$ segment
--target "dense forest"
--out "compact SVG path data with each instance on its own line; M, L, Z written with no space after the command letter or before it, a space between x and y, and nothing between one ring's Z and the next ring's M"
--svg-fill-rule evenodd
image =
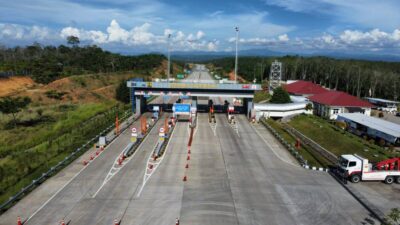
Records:
M64 76L92 73L99 73L125 71L137 71L148 75L153 68L160 66L166 56L155 54L149 54L137 56L125 56L102 50L100 47L93 45L80 47L75 43L71 46L59 45L61 46L43 46L38 43L29 46L8 48L0 45L0 75L5 76L10 75L30 75L36 82L43 83L47 83Z
M380 62L356 60L342 60L324 57L285 56L285 57L239 57L238 74L242 76L245 80L251 81L255 79L259 82L261 77L268 80L271 63L275 60L281 61L283 66L282 73L282 80L294 80L299 79L312 81L328 88L344 91L359 97L365 97L370 96L396 100L400 100L400 63L388 62ZM225 74L234 69L234 57L211 60L207 62L219 67L218 72Z

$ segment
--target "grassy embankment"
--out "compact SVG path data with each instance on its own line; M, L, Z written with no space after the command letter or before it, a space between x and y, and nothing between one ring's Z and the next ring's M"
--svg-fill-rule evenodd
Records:
M389 157L400 156L400 153L395 153L389 149L385 149L375 144L369 142L359 137L342 130L336 126L321 118L314 116L299 115L291 120L289 124L293 127L321 145L323 147L338 156L344 154L352 154L356 153L373 161L377 161L385 159Z
M115 110L118 103L114 98L116 85L122 80L132 77L132 74L90 75L75 76L58 80L45 86L36 84L35 88L16 93L18 95L31 97L32 101L30 106L18 114L18 126L13 128L10 115L0 115L0 203L5 201L50 168L55 165L77 148L99 133L103 129L114 123L116 111ZM53 91L57 93L64 93L60 99L55 99L47 96L49 91ZM121 113L130 107L120 105L118 112L122 118Z
M299 152L308 163L311 166L321 167L325 167L330 164L329 163L326 159L320 157L313 152L310 148L303 145L301 145L300 149L298 149ZM276 121L272 119L267 119L266 122L280 134L287 142L292 144L294 147L297 140L284 130L280 122Z

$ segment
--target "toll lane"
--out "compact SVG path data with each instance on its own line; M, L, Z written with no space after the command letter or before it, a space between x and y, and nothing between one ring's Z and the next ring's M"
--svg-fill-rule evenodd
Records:
M188 180L185 184L182 201L181 220L182 224L217 224L221 225L226 224L238 224L235 207L231 193L229 177L226 171L224 159L221 148L219 138L214 135L208 122L208 114L198 114L198 124L196 133L194 137L191 149L191 158L189 163L189 167L187 175Z
M239 224L359 224L369 217L368 212L335 181L325 173L310 171L288 164L280 160L262 140L248 122L244 115L237 117L240 139L227 123L223 115L219 115L217 119L223 123L218 130L222 149L230 182L231 189L237 212Z
M35 224L39 225L46 224L57 224L62 219L74 221L84 221L90 224L104 224L103 223L94 223L94 221L98 221L96 217L101 217L101 210L111 210L116 207L104 208L104 202L99 201L99 199L114 199L110 192L105 191L107 198L101 193L95 198L92 197L101 185L104 179L115 160L124 148L130 141L130 129L128 129L118 137L115 142L111 143L106 150L80 173L63 189L29 220L26 224ZM120 188L123 190L124 185L112 185L113 188ZM133 125L139 128L139 120ZM115 216L113 215L108 215L112 217L109 220L112 221ZM103 221L106 224L110 224L107 219ZM110 181L115 183L119 179L115 179ZM125 182L120 181L120 184Z
M147 182L139 196L137 195L132 199L122 220L122 224L134 225L157 224L175 224L176 220L179 216L181 208L182 195L184 184L183 178L185 174L187 158L187 142L189 138L188 122L179 122L176 126L171 139L166 149L164 157L157 169Z

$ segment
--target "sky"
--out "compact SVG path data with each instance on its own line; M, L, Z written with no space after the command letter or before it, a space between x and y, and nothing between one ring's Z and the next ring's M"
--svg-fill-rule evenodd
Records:
M383 54L400 56L400 0L394 0L227 0L88 0L2 0L0 4L0 45L10 46L27 45L37 42L44 45L53 45L66 44L66 37L72 35L80 37L81 45L94 44L111 51L128 54L151 52L165 52L168 47L168 37L171 33L169 44L171 51L189 51L230 52L235 49L236 32L234 27L239 27L239 49L267 49L272 51L298 53L322 53L337 52L379 55Z

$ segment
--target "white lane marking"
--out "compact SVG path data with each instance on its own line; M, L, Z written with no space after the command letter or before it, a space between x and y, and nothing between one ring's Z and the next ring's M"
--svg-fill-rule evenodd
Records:
M145 173L143 178L143 182L141 187L136 197L140 197L141 193L143 190L147 182L153 174L154 174L158 167L158 165L160 165L167 153L170 142L171 141L173 137L175 132L176 126L175 126L172 132L169 140L167 144L166 149L163 155L160 159L160 160L153 169L150 174L147 174L148 164L148 163L146 164ZM149 162L153 153L152 151L149 156L148 161ZM153 162L152 164L154 164Z
M127 163L133 159L137 152L139 152L141 146L144 141L143 139L142 141L136 149L134 153L126 160L125 159L122 163L122 165L118 165L118 160L122 155L125 149L125 147L117 157L114 162L102 184L92 197L94 199L107 182L110 181ZM149 133L151 131L150 129Z
M273 148L267 141L254 126L250 125L250 128L251 126L253 130L254 129L257 134L264 142L265 143L266 143L269 148L274 154L277 157L282 161L297 168L303 168L298 165L294 164L291 162L287 161L287 160L282 158L279 154L274 151L276 150L273 150Z
M238 137L240 137L238 123L235 119L235 123L233 124L229 123L230 127L237 133Z
M209 123L209 124L214 134L214 136L217 136L216 131L217 127L217 123L214 123L213 122Z
M26 223L32 218L42 209L57 195L68 185L82 172L93 163L88 163L88 164L78 171L78 173L76 174L65 184L53 195L38 209L24 222ZM99 155L95 158L98 158L102 153L106 151L107 148L113 144L123 133L128 132L126 131L130 129L127 129L122 133L105 147L103 151L101 151ZM83 157L82 155L80 158ZM79 159L78 157L77 161Z

